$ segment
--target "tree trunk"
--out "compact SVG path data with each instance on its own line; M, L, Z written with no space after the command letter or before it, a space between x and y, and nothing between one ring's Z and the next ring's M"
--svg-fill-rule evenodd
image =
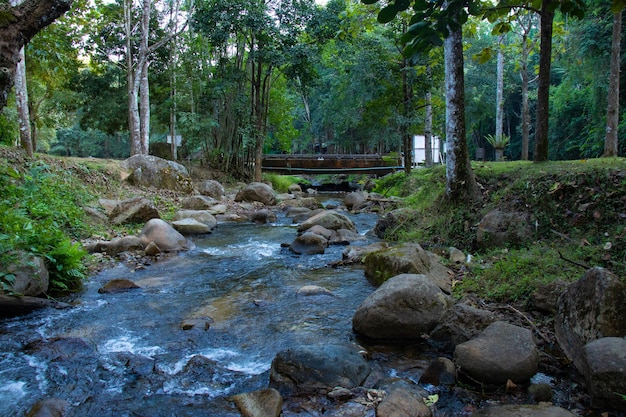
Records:
M150 119L149 83L148 72L148 63L147 56L143 59L140 77L140 85L139 89L140 97L139 109L140 121L140 133L141 153L146 155L149 154Z
M424 126L425 146L425 167L431 167L434 162L433 158L432 137L433 110L432 105L432 93L428 91L425 98L425 122Z
M502 143L503 129L504 92L503 94L504 86L504 57L502 49L503 47L504 35L500 35L498 39L497 69L496 88L496 120L495 133L496 143ZM495 160L498 161L501 159L503 152L498 152L496 149L495 156Z
M0 10L6 14L0 25L0 71L0 111L6 104L9 92L13 86L16 69L20 58L20 51L30 40L36 34L70 9L73 0L26 0L18 6L10 7L5 5L0 6Z
M408 63L404 55L401 62L403 98L403 109L404 115L401 127L401 131L403 140L404 168L406 174L409 175L411 172L413 161L412 155L413 151L413 145L412 141L413 135L410 131L410 125L409 121L413 110L412 106L413 92L412 86L409 81L407 75Z
M529 159L529 137L530 125L529 102L529 82L527 52L523 53L522 61L520 71L521 79L522 83L521 88L522 101L521 118L522 139L521 152L521 159L525 161ZM527 48L527 43L523 42L522 47L524 52Z
M534 162L542 162L548 160L548 140L549 118L549 98L552 44L552 35L554 12L549 8L553 0L542 0L542 4L540 22L540 54L537 105L537 110L535 136Z
M15 87L16 101L18 113L20 141L21 146L25 151L28 157L32 157L34 150L33 148L32 133L30 118L29 104L26 75L26 68L24 46L20 51L20 60L17 65L15 76Z
M132 22L131 18L132 0L124 0L124 23L126 42L127 89L129 127L130 155L132 156L140 153L141 148L140 137L140 133L139 110L137 92L135 88L135 75L132 51Z
M450 32L444 43L445 82L446 102L446 198L453 203L466 203L480 200L480 195L470 163L469 155L466 140L466 135L464 97L464 60L463 55L462 32L461 28L455 29L449 28Z
M606 133L604 152L603 156L610 157L618 155L618 136L619 114L620 62L622 15L622 11L614 14L612 38L612 42L609 87L608 96Z
M149 34L150 12L151 6L151 0L143 0L142 7L142 15L140 44L138 54L137 72L139 73L139 87L140 101L139 105L140 125L140 133L141 153L147 155L149 151L150 119L149 85L148 72L149 60L148 61L149 50L148 42Z

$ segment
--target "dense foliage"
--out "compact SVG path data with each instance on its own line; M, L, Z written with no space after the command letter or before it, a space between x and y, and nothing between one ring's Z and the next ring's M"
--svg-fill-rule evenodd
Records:
M22 251L42 257L45 261L50 273L50 295L79 288L84 271L82 260L85 254L77 239L87 237L92 229L85 221L85 212L82 206L83 202L93 199L85 185L67 172L60 172L41 161L26 162L24 171L17 169L20 165L3 157L0 160L0 255L0 276L4 281L11 278L4 268L16 257L16 251Z

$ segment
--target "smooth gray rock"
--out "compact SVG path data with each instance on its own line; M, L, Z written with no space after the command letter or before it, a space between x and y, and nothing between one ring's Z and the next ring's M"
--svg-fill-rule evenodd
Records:
M608 337L595 340L584 346L583 372L592 405L599 408L605 407L615 410L626 411L626 401L623 397L626 393L626 339L617 337Z
M299 346L278 352L271 364L269 388L275 388L284 395L303 395L326 394L339 386L350 389L361 385L370 373L370 366L356 350L343 345L316 345Z
M314 254L323 254L325 250L328 245L328 240L321 235L310 232L306 232L296 237L289 247L289 250L297 254L311 255Z
M588 343L603 337L622 337L626 335L626 284L611 272L603 268L595 267L586 271L582 278L568 287L558 299L554 325L557 341L568 358L572 361L579 371L583 372L584 365L583 358L584 351L583 347Z
M352 221L346 216L333 210L324 210L310 217L301 223L298 228L298 232L302 233L307 230L316 225L320 225L330 230L347 229L356 232L356 227Z
M196 188L200 194L205 195L217 200L221 200L225 195L225 190L222 184L215 180L206 180L197 184Z
M497 321L485 329L478 337L456 346L454 360L459 370L460 375L465 374L475 381L486 384L493 385L505 384L509 379L515 383L525 383L538 371L539 353L531 331L502 321Z
M113 207L109 215L109 218L112 223L116 225L125 224L141 224L153 219L158 219L160 216L157 209L153 203L145 198L141 197L137 197L117 202Z
M165 221L158 219L153 219L145 224L139 237L142 243L146 248L152 241L163 252L172 252L189 249L190 246L186 238Z
M364 300L357 309L352 320L353 329L358 333L373 339L397 339L420 340L424 334L428 334L439 322L441 318L453 302L429 277L419 274L401 274L390 279Z
M237 193L234 200L237 202L259 202L265 205L275 205L277 202L276 194L272 188L272 187L264 183L254 182L245 187Z

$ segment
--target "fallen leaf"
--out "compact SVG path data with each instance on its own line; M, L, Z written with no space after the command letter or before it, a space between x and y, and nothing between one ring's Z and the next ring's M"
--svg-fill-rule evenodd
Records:
M438 394L432 394L434 395L429 395L428 397L423 399L424 402L426 406L430 407L437 403L437 402L439 399L439 398Z
M507 392L510 390L508 389L513 389L517 387L517 386L514 382L509 379L508 379L505 386Z

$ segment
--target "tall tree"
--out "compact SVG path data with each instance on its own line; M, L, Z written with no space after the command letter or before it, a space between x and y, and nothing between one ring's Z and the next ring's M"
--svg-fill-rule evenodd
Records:
M434 2L423 0L402 1L398 0L383 7L378 15L379 22L386 23L394 19L398 13L407 10L413 2L414 13L411 19L409 28L403 39L407 45L403 53L410 56L426 51L434 46L442 44L441 38L443 38L446 99L446 195L449 201L456 203L470 203L480 199L480 194L470 162L466 138L465 111L463 42L462 41L462 27L470 14L476 15L480 14L480 2L475 0L446 0ZM362 0L363 4L375 4L378 0Z
M553 4L557 2L554 0L542 0L540 12L540 46L539 69L537 103L537 111L535 133L534 162L548 161L548 139L549 117L549 103L550 77L552 54L552 38L554 14Z
M26 0L18 6L11 6L5 3L0 6L0 39L4 40L0 44L0 110L6 105L8 94L14 83L15 73L20 56L20 50L41 30L71 8L72 0Z
M137 46L135 42L132 0L124 0L124 29L126 40L126 61L129 116L129 130L131 138L131 155L140 154L147 154L149 150L150 120L150 97L148 72L151 54L177 36L186 26L186 21L178 31L172 32L153 43L149 43L151 31L150 25L152 5L151 0L142 0L141 5L140 29ZM179 8L178 1L170 7Z
M604 151L603 155L609 157L618 155L618 137L619 115L619 100L621 55L620 57L621 46L622 18L623 10L621 6L618 10L614 11L612 36L611 57L608 97L606 133Z
M492 21L503 19L499 26L501 33L511 29L510 21L516 16L515 12L519 10L532 10L540 15L540 49L538 83L537 111L535 133L534 162L540 162L548 160L549 107L553 24L556 10L560 10L562 13L580 18L584 16L585 5L583 0L501 0L494 6L490 7L486 10L485 17Z

